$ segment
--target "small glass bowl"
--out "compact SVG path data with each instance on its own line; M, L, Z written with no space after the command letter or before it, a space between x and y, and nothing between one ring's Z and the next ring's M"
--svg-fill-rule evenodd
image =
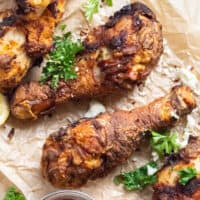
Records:
M94 200L94 199L85 193L79 191L73 190L63 190L55 192L54 192L47 195L40 200Z

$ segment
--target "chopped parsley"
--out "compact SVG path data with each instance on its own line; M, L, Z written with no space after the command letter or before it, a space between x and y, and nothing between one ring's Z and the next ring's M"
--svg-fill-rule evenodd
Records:
M134 190L140 190L144 189L147 185L151 184L155 184L153 183L157 182L157 178L156 173L158 169L158 166L156 162L152 161L147 164L133 171L123 173L119 175L114 178L114 183L118 185L121 184L123 184L124 188L129 191Z
M98 13L100 5L100 0L88 0L88 1L84 6L85 16L88 21L91 21L93 17L94 14L97 13ZM113 4L112 0L106 0L104 1L106 5L110 6L114 5Z
M162 158L166 155L168 155L175 151L175 153L180 149L180 145L177 142L178 135L175 133L165 133L165 135L161 135L161 134L154 131L151 131L152 138L151 139L151 146L154 151L158 154L160 158Z
M59 28L60 28L61 31L64 31L66 29L67 25L65 24L61 24Z
M67 80L72 79L76 79L77 75L74 68L75 58L78 53L83 50L83 47L80 41L73 41L72 38L71 32L66 33L62 35L64 36L54 36L55 46L52 52L48 55L48 59L46 65L43 69L41 77L41 82L43 83L47 81L51 81L51 86L54 90L56 88L60 79ZM62 25L60 28L62 29L60 30L64 30L66 26Z
M2 199L5 200L25 200L27 199L23 196L25 195L23 195L19 192L18 192L16 188L12 187L10 188L9 188L4 198Z
M112 0L105 0L105 1L108 6L112 6L113 4Z
M178 171L179 177L180 175L179 182L180 184L185 185L193 178L196 176L197 176L197 170L195 168L189 167L188 168Z

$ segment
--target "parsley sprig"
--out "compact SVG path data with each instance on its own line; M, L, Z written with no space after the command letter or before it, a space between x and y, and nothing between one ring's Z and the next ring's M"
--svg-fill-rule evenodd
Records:
M2 199L5 200L26 200L26 198L24 197L25 196L20 193L20 191L19 193L15 187L10 187L12 188L9 188L4 198Z
M152 138L151 139L151 146L153 150L157 153L158 153L159 157L162 158L166 155L168 155L175 151L175 153L180 149L180 145L177 142L178 135L175 133L168 133L168 132L163 135L154 131L151 131Z
M118 185L121 184L123 184L124 188L129 191L134 190L140 190L144 189L147 185L152 184L154 184L157 180L156 171L158 170L158 166L156 162L152 161L147 164L133 171L123 173L119 175L114 178L114 183ZM152 172L153 169L153 173L149 173L149 169L150 168Z
M66 33L62 35L64 36L54 36L55 46L53 50L48 56L48 60L45 67L43 69L41 77L41 82L43 83L47 81L51 81L51 87L55 89L57 86L60 79L66 80L73 79L77 77L74 67L75 59L76 55L82 50L83 50L83 47L80 41L73 41L72 38L71 32ZM63 25L62 30L65 28Z
M180 175L179 182L180 184L185 185L193 178L196 176L197 176L197 170L195 168L189 167L188 168L178 171L179 177Z
M112 6L113 4L112 0L105 0L105 1L108 6Z
M97 13L98 13L100 5L100 0L88 0L88 1L83 7L85 12L85 16L88 21L91 21L93 17L94 14ZM112 6L113 4L112 0L105 0L105 4L109 6Z

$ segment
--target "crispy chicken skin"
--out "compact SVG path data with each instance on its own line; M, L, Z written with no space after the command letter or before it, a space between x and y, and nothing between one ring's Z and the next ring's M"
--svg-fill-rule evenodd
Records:
M60 81L57 90L52 90L48 83L45 85L41 85L35 81L28 84L21 85L15 92L11 106L13 115L20 119L36 119L40 116L47 113L57 104L76 98L85 98L97 96L103 96L119 89L131 89L135 83L140 82L148 75L159 58L163 50L162 33L162 29L161 24L157 21L153 12L143 4L139 3L133 3L123 8L112 16L105 25L93 29L88 35L83 43L85 50L77 57L75 66L78 70L76 79L67 81Z
M0 37L2 37L6 32L8 30L13 26L16 25L16 17L12 11L11 10L7 10L3 12L0 12Z
M27 54L31 57L40 57L48 53L52 49L53 45L53 35L57 24L60 20L64 11L65 0L58 0L56 1L55 1L47 7L40 17L35 19L34 17L27 20L27 17L23 18L22 17L24 33L25 31L27 41L26 42L25 47Z
M29 68L31 64L31 60L26 54L24 46L26 41L26 37L24 33L20 27L16 23L16 16L12 13L8 11L7 11L0 14L0 69L0 92L3 92L9 89L16 87L21 80L24 76Z
M24 15L25 18L26 16L26 19L36 19L41 16L44 11L54 0L23 0L16 0L18 7L18 13Z
M42 15L36 20L26 20L22 18L13 12L7 11L0 13L0 92L5 92L10 89L14 88L20 83L22 79L26 74L32 63L33 58L40 57L49 52L53 45L53 39L52 39L55 27L58 22L61 18L64 10L64 0L58 0L53 3L49 5Z
M175 88L167 95L154 101L146 106L134 109L130 111L118 111L111 113L107 112L99 115L95 118L83 119L66 129L61 129L56 133L49 136L43 148L43 152L41 164L43 176L55 186L60 188L75 187L79 187L86 183L89 180L104 176L117 166L127 161L127 160L137 147L144 135L148 130L155 130L166 129L172 126L176 121L172 114L174 112L180 117L189 113L190 113L195 106L195 101L190 89L185 86L179 86Z
M195 137L191 136L189 140L189 144L184 149L180 150L177 154L173 154L167 159L165 164L159 172L158 175L158 181L154 186L154 191L153 200L199 200L200 198L200 137ZM186 185L181 185L178 181L179 177L177 173L177 171L183 170L184 169L188 169L186 168L191 167L196 169L198 175L194 178L189 181Z

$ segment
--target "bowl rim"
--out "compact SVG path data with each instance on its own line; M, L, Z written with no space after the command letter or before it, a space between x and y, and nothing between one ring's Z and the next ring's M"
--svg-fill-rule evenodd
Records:
M75 196L77 195L78 197L82 197L86 199L87 200L96 200L87 194L83 192L76 190L58 190L60 191L56 191L48 194L41 198L41 200L48 200L48 198L55 196L53 195L62 194L75 195Z

